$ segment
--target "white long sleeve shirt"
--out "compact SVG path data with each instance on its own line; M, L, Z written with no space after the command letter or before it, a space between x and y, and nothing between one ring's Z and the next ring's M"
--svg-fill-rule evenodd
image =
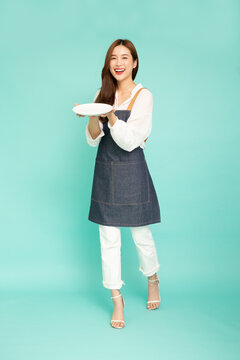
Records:
M143 89L138 95L135 101L133 106L129 117L127 123L117 117L117 120L112 127L108 120L107 124L110 130L111 136L118 146L127 151L131 151L139 146L143 149L145 149L145 145L144 140L150 135L152 127L152 119L153 101L153 97L151 91L147 89ZM135 94L139 89L143 87L140 82L132 91L130 97L118 106L118 90L116 90L115 97L115 101L114 106L115 110L126 110L131 101ZM100 142L102 137L105 136L103 129L103 124L99 119L99 125L101 129L101 133L94 139L92 138L88 129L88 123L86 129L86 135L87 141L90 146L97 146ZM93 101L94 102L100 91L100 90L98 90Z

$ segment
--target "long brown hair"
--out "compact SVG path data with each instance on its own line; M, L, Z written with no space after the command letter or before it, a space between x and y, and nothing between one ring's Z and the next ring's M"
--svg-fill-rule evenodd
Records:
M131 41L127 39L116 39L110 46L106 54L104 66L103 67L101 76L102 80L102 86L100 91L97 97L94 102L97 103L105 103L110 105L114 104L115 97L115 93L117 88L117 81L112 75L109 69L111 56L114 48L119 45L123 45L128 48L133 58L133 61L137 60L137 65L132 71L132 79L134 80L138 71L139 61L137 52L135 47ZM99 117L99 120L103 123L109 119L106 117Z

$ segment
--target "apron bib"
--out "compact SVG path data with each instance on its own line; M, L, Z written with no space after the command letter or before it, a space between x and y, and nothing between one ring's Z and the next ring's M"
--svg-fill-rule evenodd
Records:
M103 125L103 130L106 135L101 138L96 156L91 196L91 201L88 220L99 224L111 226L128 227L141 226L161 222L160 215L160 210L156 192L153 183L145 158L143 150L140 146L129 152L124 150L116 144L111 135L106 121ZM141 88L135 95L129 105L127 110L116 110L115 113L119 120L127 122L131 112L132 107L138 94L144 88Z

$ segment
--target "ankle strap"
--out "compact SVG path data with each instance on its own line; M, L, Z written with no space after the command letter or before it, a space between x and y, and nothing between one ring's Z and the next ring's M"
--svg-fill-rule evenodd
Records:
M156 278L154 279L148 279L149 282L155 282L159 283L159 278L157 272L156 274Z
M112 298L117 298L121 296L122 296L122 294L118 294L120 295L117 295L113 297L110 298L114 299Z
M150 282L159 282L159 280L157 279L150 280L152 279L148 280Z

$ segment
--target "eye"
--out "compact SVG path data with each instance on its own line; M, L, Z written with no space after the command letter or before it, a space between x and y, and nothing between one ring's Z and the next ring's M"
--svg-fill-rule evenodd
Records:
M115 60L117 58L113 57L112 56L111 60ZM125 56L124 58L123 56L123 59L127 59L129 58Z

